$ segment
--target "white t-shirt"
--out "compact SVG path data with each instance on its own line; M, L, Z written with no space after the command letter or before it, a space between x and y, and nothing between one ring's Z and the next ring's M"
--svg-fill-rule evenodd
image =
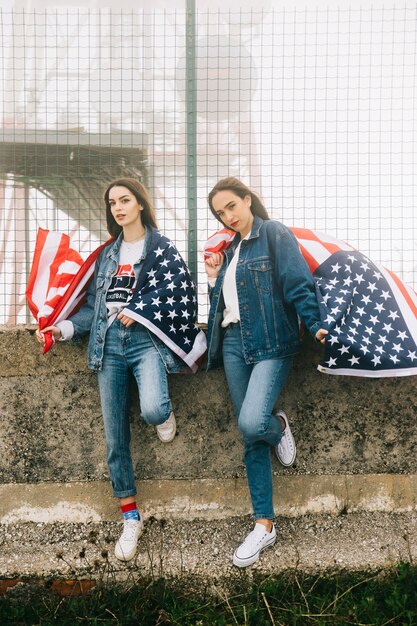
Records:
M231 261L225 273L225 275L222 290L225 304L225 308L223 312L223 316L222 327L226 327L231 323L235 323L240 321L239 304L236 283L236 269L239 258L240 249L242 241L249 238L251 233L249 232L238 245Z

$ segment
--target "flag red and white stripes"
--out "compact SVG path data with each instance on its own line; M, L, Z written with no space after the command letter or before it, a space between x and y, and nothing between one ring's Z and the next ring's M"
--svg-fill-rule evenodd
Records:
M93 274L96 260L101 251L110 242L107 242L99 247L84 261L79 253L70 247L70 239L68 235L40 228L37 237L33 261L26 292L29 309L37 321L41 330L67 318L79 308L83 301L88 283ZM44 354L50 349L53 343L52 333L45 333Z

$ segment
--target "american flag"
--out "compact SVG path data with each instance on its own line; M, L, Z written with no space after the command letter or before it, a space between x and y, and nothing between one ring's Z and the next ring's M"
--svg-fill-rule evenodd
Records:
M172 242L153 229L148 252L142 266L136 287L128 305L124 310L125 314L148 328L187 364L183 372L195 372L206 351L206 338L204 333L197 325L197 300L194 284L185 263ZM103 248L113 243L113 238L98 247L84 262L80 254L70 247L70 239L68 235L39 228L31 271L26 292L28 305L41 330L46 327L68 318L83 304L88 285L93 275L96 261ZM53 346L52 333L45 333L44 354Z
M172 242L166 237L157 231L153 230L149 249L144 261L132 298L123 313L147 328L158 337L176 354L185 362L192 372L196 371L200 362L206 351L206 338L204 332L197 326L197 300L195 286L185 263Z
M301 251L315 279L323 328L327 329L324 357L318 367L319 371L330 374L366 377L391 377L417 375L417 294L407 286L393 273L375 264L371 260L348 244L322 232L299 228L290 228L296 237ZM221 252L231 244L235 233L227 229L222 229L209 238L205 246L205 255Z
M79 253L70 247L70 237L66 234L39 228L37 236L33 261L26 291L26 297L30 311L38 323L40 330L68 318L71 314L75 313L84 301L87 287L93 274L96 260L101 251L111 240L99 247L84 261ZM49 351L54 342L51 331L45 334L44 354Z

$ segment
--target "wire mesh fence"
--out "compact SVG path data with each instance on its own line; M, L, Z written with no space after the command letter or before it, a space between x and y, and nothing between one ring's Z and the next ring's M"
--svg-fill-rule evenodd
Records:
M67 232L84 257L107 237L102 196L108 181L119 176L138 176L152 192L160 229L173 240L190 265L198 282L200 321L207 317L207 298L201 251L205 239L219 227L206 206L207 193L219 178L229 175L238 176L262 196L271 216L291 225L323 230L345 240L417 287L416 146L416 5L374 7L366 2L356 8L300 8L221 10L195 8L191 1L180 10L144 9L139 4L134 10L88 9L1 10L0 15L1 148L0 157L0 323L29 322L24 293L38 226Z

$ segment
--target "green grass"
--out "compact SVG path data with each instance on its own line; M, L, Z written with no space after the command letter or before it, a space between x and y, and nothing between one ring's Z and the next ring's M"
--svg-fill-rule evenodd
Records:
M135 580L127 583L100 585L88 593L77 597L62 597L48 591L47 585L21 585L7 592L0 600L0 625L5 626L36 625L43 626L88 624L94 626L111 625L136 626L177 625L181 626L232 625L271 626L332 625L400 626L417 625L417 567L401 563L397 568L383 572L308 576L295 572L254 582L248 591L248 578L242 573L242 583L246 591L239 591L239 584L234 581L234 592L217 591L216 597L207 592L191 593L178 582Z

